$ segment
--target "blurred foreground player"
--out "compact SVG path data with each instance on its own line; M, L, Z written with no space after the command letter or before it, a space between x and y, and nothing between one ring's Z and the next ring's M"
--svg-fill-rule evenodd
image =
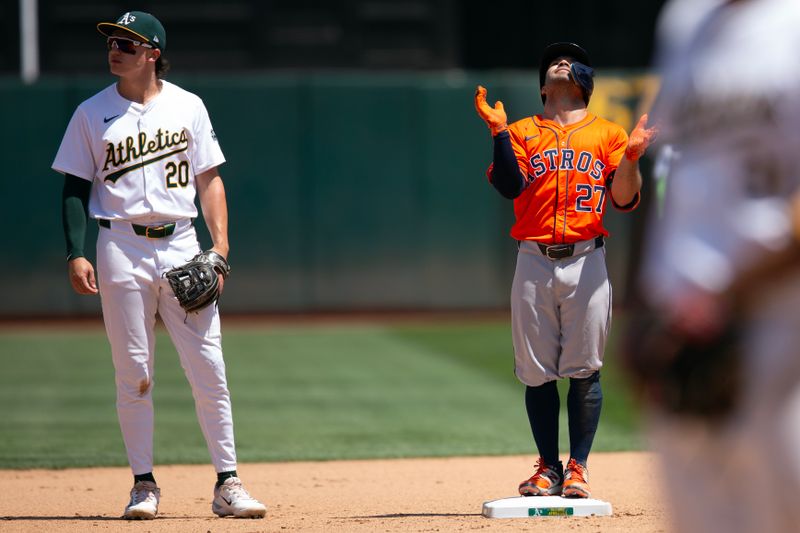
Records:
M649 404L655 445L662 453L676 529L682 532L755 532L788 533L800 530L800 344L800 274L798 188L800 184L800 84L800 4L795 0L674 0L665 7L659 22L659 65L663 85L651 115L662 137L678 154L671 162L662 215L653 217L646 238L640 297L653 313L648 325L635 320L629 335L628 361Z

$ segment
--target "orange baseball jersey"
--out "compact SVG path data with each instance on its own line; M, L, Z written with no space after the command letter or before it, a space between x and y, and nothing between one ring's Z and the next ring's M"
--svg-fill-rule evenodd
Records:
M625 153L628 137L623 127L589 113L582 121L563 127L538 115L526 118L509 125L509 132L513 148L521 171L528 183L526 189L514 201L515 221L510 235L516 240L532 240L546 244L571 243L609 235L603 224L603 216L614 173ZM618 209L633 210L640 200L638 194L634 201L623 207L614 204ZM487 171L487 176L492 179L493 163Z

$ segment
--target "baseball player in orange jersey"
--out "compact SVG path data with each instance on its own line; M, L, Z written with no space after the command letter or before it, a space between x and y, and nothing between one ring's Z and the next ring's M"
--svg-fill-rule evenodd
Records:
M519 493L526 496L555 495L588 499L587 460L599 420L602 398L599 378L611 317L612 293L605 262L603 216L609 199L616 208L626 211L638 206L641 181L637 163L656 131L646 128L647 116L643 116L629 138L623 128L586 111L593 88L593 71L587 52L574 43L556 43L546 47L540 63L540 88L545 112L508 125L502 102L490 107L486 101L486 89L478 85L474 106L490 128L494 141L494 157L487 174L492 185L505 197L514 200L515 221L510 235L518 241L519 250L511 297L512 327L516 376L526 385L525 404L533 436L540 455L534 475L519 485ZM565 470L559 457L558 430L560 403L556 379L570 378L567 402L571 453Z

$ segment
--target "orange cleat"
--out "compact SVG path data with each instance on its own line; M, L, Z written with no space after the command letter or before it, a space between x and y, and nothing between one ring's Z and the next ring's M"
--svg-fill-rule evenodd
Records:
M524 496L540 496L557 495L561 494L564 477L561 462L556 465L546 465L542 457L537 460L537 470L533 476L519 485L519 493Z
M565 471L562 496L569 498L589 498L591 493L588 483L587 467L579 463L574 459L570 459L568 463Z

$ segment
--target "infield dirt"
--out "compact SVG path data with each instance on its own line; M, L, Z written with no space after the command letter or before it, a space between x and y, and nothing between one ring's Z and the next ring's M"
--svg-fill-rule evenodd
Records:
M103 468L52 470L0 470L4 497L0 499L0 532L88 532L107 531L144 532L283 532L290 531L329 532L530 531L609 532L632 533L665 532L670 530L657 458L651 453L595 453L589 458L590 480L594 497L612 503L613 517L540 517L525 519L488 519L481 516L482 502L516 495L516 484L532 474L534 458L526 456L242 464L238 471L250 493L268 505L266 520L219 519L210 512L214 475L210 465L160 466L154 471L162 492L159 518L145 522L129 522L118 519L127 501L131 480L128 468Z

